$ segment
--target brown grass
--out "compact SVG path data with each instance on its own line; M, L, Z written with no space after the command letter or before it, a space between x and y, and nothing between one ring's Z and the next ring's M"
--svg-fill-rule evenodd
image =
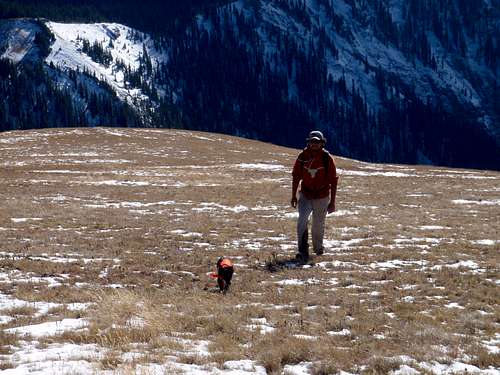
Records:
M0 330L0 354L2 355L9 354L13 352L13 347L18 345L18 343L19 339L17 335L7 333L2 330Z
M479 346L472 348L473 359L472 364L478 367L483 368L488 368L492 367L497 369L500 368L500 353L492 353L487 350L484 347Z
M4 360L0 361L0 370L5 370L12 369L16 367L12 362L8 361L2 361Z
M280 331L274 334L269 334L259 340L254 346L255 355L269 373L276 373L282 370L283 367L288 364L297 364L304 361L310 361L313 357L313 352L309 340L300 339L288 336L285 331Z
M2 328L56 319L81 317L90 321L88 330L63 333L40 343L68 342L96 344L109 350L99 366L125 373L138 364L124 362L121 354L139 346L144 355L137 363L153 362L172 355L180 362L222 367L227 360L255 359L270 373L280 373L285 365L313 361L312 374L327 374L364 368L367 374L385 374L401 365L389 358L405 355L420 361L432 361L436 347L448 348L438 356L442 363L469 356L479 368L498 367L498 356L487 352L481 342L493 338L500 319L497 280L500 261L497 242L492 245L476 241L499 240L499 205L457 204L453 200L490 201L498 198L498 172L449 170L431 167L371 165L337 157L341 177L337 205L341 215L328 217L325 238L335 241L321 258L313 259L324 266L290 269L283 265L294 256L295 219L284 215L293 211L288 205L290 190L290 168L299 151L231 137L205 134L212 142L195 138L191 133L166 130L159 132L118 130L131 137L114 136L100 128L72 134L72 130L2 133L0 139L17 138L16 148L1 149L0 174L0 243L6 244L0 249L0 267L9 280L0 284L0 293L29 302L46 301L62 304L42 317L32 319L38 310L30 306L1 312L17 319ZM237 271L230 292L226 296L210 292L216 283L206 275L215 270L215 261L222 254L234 259ZM237 168L238 163L283 164L282 171ZM266 334L247 328L256 319L264 319L276 331ZM374 167L378 172L403 172L411 177L361 176L348 171L373 172ZM208 341L208 356L192 351L194 343L177 339ZM65 305L74 302L93 302L86 311L71 312ZM0 335L0 347L19 346L16 336ZM303 283L282 286L277 282L293 279ZM350 333L342 336L328 335L346 329ZM314 336L316 340L298 338L293 335ZM245 212L234 209L239 205L247 207ZM20 139L27 133L32 139Z

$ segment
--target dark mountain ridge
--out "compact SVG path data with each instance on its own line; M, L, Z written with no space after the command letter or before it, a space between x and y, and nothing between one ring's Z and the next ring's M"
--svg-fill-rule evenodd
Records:
M107 0L0 0L0 19L28 17L33 18L43 18L61 22L80 22L84 23L99 22L115 22L122 23L143 31L160 35L169 34L177 27L183 28L193 15L219 5L230 2L226 0L185 0L181 1L167 0L123 0L119 1Z

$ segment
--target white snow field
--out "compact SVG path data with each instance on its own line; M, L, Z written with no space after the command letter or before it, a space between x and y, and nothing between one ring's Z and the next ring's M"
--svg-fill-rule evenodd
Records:
M499 271L500 215L499 172L431 167L372 164L336 157L340 180L336 212L328 216L325 237L325 255L313 257L311 264L299 265L294 262L296 213L289 205L292 164L300 151L223 135L171 130L96 128L12 132L0 133L0 369L2 374L271 374L500 374ZM229 294L218 294L211 274L220 255L230 256L236 267Z
M152 40L148 35L123 25L114 23L84 24L47 22L47 26L55 36L55 41L51 47L51 52L45 60L47 64L52 64L63 71L70 70L86 71L100 80L108 83L116 92L121 99L133 103L134 99L139 100L146 98L138 88L128 88L128 84L125 80L123 69L118 68L118 61L135 70L139 67L139 58L144 55L144 50L150 56L153 66L165 61L166 57L154 48ZM82 51L84 39L92 45L96 42L101 43L104 48L111 53L113 60L108 67L93 60Z

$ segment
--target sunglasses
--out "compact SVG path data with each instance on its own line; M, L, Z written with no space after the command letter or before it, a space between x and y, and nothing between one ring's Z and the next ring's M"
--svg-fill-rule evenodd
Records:
M309 143L313 144L317 144L322 143L322 141L314 139L313 140L309 140Z

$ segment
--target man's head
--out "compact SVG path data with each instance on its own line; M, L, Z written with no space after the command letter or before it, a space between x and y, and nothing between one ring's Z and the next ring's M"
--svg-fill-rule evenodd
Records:
M323 147L326 143L326 139L323 135L321 131L316 130L310 132L308 138L306 139L309 147L313 149L319 149Z

